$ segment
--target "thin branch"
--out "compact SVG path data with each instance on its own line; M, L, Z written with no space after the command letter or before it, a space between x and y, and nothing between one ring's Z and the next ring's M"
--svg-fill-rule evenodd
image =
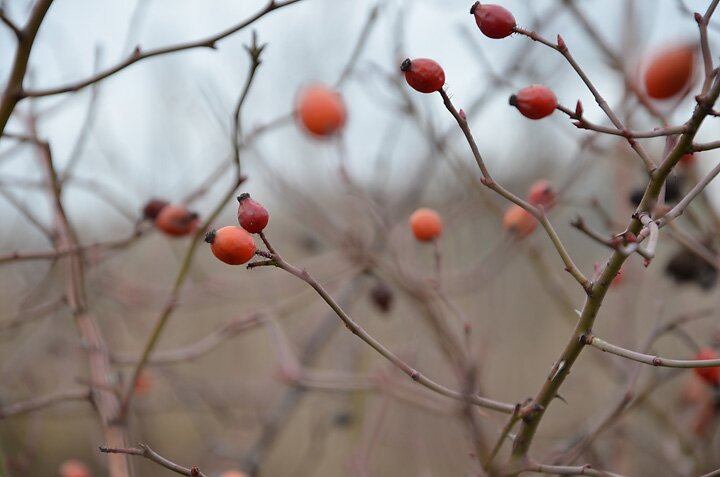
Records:
M341 73L335 85L336 88L340 88L350 76L358 62L357 61L367 44L367 40L371 33L379 17L379 13L381 5L378 3L371 8L367 18L362 28L355 44L351 52L347 57L347 63L341 71Z
M123 454L141 456L156 463L165 468L179 474L192 477L209 477L196 467L187 468L177 464L160 455L145 444L139 443L137 448L115 448L103 446L99 447L100 452L104 453L119 454Z
M592 94L599 106L617 129L625 131L626 129L622 122L611 108L584 71L579 65L571 54L566 44L560 35L558 35L558 42L555 44L547 40L535 32L525 30L519 27L514 27L514 31L531 39L541 43L557 51L562 54L584 83ZM655 171L656 165L645 150L643 146L632 138L625 136L630 146L638 155L645 165L648 172Z
M667 124L667 120L664 114L660 112L638 85L635 75L628 73L625 66L625 56L617 53L613 50L603 36L597 30L584 13L579 8L576 1L572 0L564 0L564 4L573 15L610 62L623 76L626 89L633 93L639 102L650 114L656 118L663 124Z
M711 53L708 38L708 24L718 4L718 0L713 0L707 9L704 15L695 12L694 17L698 25L703 62L705 72L704 79L701 91L701 94L705 94L710 89L715 73L713 66L712 51Z
M720 141L711 141L713 142L701 143L693 143L689 149L690 152L698 152L712 150L720 148Z
M23 34L22 30L12 19L7 16L7 13L4 8L0 7L0 21L6 25L14 34L17 40L20 41L22 38Z
M680 360L663 358L626 349L603 340L593 335L588 334L583 336L581 340L583 344L591 346L602 351L617 355L634 361L659 367L680 368L697 368L720 367L720 359L704 360Z
M44 396L39 397L24 401L6 405L0 407L0 419L11 417L33 412L48 407L65 402L74 401L90 401L91 393L89 389L75 389L73 390L67 390Z
M80 254L90 252L107 251L125 248L133 243L146 232L143 228L138 228L129 236L121 239L109 241L92 243L87 245L75 244L67 245L54 250L32 251L20 251L4 254L0 254L0 264L18 261L45 260L52 260L73 254Z
M539 221L546 231L562 260L566 269L587 292L591 285L589 280L585 277L575 264L543 211L533 206L494 181L482 158L467 121L465 115L458 112L445 91L441 89L439 92L447 109L455 119L464 134L483 177L481 182L486 186L512 202L523 208Z
M159 351L153 354L146 365L164 365L175 364L190 361L205 355L216 348L225 341L243 332L254 328L262 323L262 314L258 313L245 318L234 320L228 323L221 328L201 338L196 340L190 345L183 347L165 351ZM122 365L138 365L138 358L134 355L113 353L111 358L114 363Z
M252 86L256 71L261 63L260 56L263 48L258 46L254 34L252 47L247 48L248 53L251 57L248 78L239 96L233 119L235 126L233 133L234 152L235 154L233 164L235 171L235 180L218 202L213 210L203 224L197 230L186 252L176 277L165 306L157 320L141 353L140 358L132 373L131 378L121 401L118 418L122 421L126 418L135 389L135 385L148 361L177 305L181 290L188 276L196 249L209 226L220 214L228 201L234 196L237 189L246 180L241 171L240 148L237 142L240 125L240 111L250 88ZM271 1L267 8L274 9L276 5L287 5L300 0L293 0L280 4Z
M285 261L279 254L274 253L272 259L261 263L265 263L269 266L275 266L284 270L302 280L312 287L330 307L343 322L350 331L374 349L385 358L415 381L429 389L443 395L462 402L468 402L481 407L509 414L514 412L515 406L475 395L467 395L444 386L430 379L412 367L387 348L370 334L347 314L329 294L320 283L316 280L305 270L301 270ZM247 266L253 268L252 263Z
M685 133L685 125L657 128L650 131L639 131L625 130L599 125L588 121L583 115L579 115L574 111L562 105L559 105L555 108L567 115L570 119L575 120L574 124L577 128L582 129L590 130L605 134L637 139L670 136Z
M153 57L198 48L216 48L216 43L250 25L272 11L297 3L302 0L290 0L283 2L270 0L264 8L248 19L219 33L203 39L161 48L151 49L144 52L138 47L127 59L86 79L65 85L51 88L35 90L27 90L22 93L21 98L34 97L40 97L78 91L88 86L103 80L140 61Z
M533 463L522 469L525 471L531 471L546 474L550 474L574 476L583 475L598 477L623 477L622 475L592 468L589 464L578 466L562 466Z
M570 225L585 234L590 238L603 245L611 249L620 251L626 255L637 253L647 260L652 258L648 251L639 247L635 244L630 244L626 246L622 246L617 242L604 236L599 232L587 225L582 217L578 216L570 221ZM615 236L614 239L621 239L621 236Z

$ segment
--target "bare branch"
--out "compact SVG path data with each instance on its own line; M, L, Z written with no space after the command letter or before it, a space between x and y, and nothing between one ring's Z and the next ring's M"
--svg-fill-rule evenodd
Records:
M145 444L139 443L137 448L115 448L103 446L99 447L100 452L105 453L134 455L141 456L158 464L167 469L179 474L192 477L209 477L196 467L187 468L177 464L162 456L157 453Z
M91 394L89 389L75 389L62 391L52 394L35 398L25 401L15 403L3 406L0 406L0 419L16 416L32 412L65 402L74 401L90 401Z
M202 39L176 45L148 50L144 52L138 47L127 59L84 80L61 86L44 89L23 91L20 98L35 97L40 97L78 91L88 86L103 80L138 62L149 58L197 48L216 48L216 43L229 36L245 28L272 11L297 3L302 0L290 0L283 2L270 0L264 8L251 17L240 23L212 36Z
M680 360L663 358L626 349L603 340L593 335L588 334L581 337L582 343L603 351L635 361L659 367L680 368L697 368L720 367L720 359L706 360Z

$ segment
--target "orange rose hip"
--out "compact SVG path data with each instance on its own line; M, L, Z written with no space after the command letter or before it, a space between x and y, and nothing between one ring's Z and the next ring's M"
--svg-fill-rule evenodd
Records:
M305 129L312 134L319 137L330 136L337 132L344 125L346 118L346 109L341 96L338 92L322 84L313 84L302 89L298 95L297 104L297 117Z
M416 239L424 242L431 241L440 237L442 233L442 221L439 214L434 210L427 208L419 208L410 217L409 223L412 231Z
M245 230L238 226L227 226L222 228L208 232L205 238L206 242L211 244L211 251L221 261L230 265L239 265L247 262L252 259L255 254L256 249L256 245L251 235Z

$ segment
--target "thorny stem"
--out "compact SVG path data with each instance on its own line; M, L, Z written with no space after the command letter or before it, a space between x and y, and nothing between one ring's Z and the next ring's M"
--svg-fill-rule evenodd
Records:
M619 271L627 256L619 251L615 251L609 259L598 280L594 283L581 312L577 325L560 356L552 368L548 377L534 399L539 408L537 414L523 421L514 442L511 459L513 463L518 464L527 460L527 454L545 411L555 397L584 346L582 337L591 333L596 318L612 279ZM709 112L720 94L720 82L716 78L715 83L708 93L699 99L692 116L686 124L687 130L679 139L676 145L668 154L663 162L652 176L644 195L627 229L631 233L638 235L643 225L637 218L641 212L647 212L651 204L655 202L667 177L690 145L702 122Z

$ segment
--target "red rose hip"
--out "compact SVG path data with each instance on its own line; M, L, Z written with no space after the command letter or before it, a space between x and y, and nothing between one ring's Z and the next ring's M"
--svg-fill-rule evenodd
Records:
M443 70L439 64L433 60L425 58L420 58L412 60L408 58L401 65L401 69L405 74L406 80L411 87L420 92L425 93L432 93L441 89L445 82L445 75Z
M471 6L470 13L474 15L477 24L482 33L486 36L493 39L500 39L511 35L516 24L514 17L508 10L498 5L492 4L481 4L479 1Z
M509 98L509 104L516 107L524 116L535 120L544 118L552 114L557 106L557 99L554 93L548 88L542 85L532 85L520 90Z
M237 197L239 203L238 212L238 221L242 228L251 233L259 233L263 231L267 224L269 219L269 213L263 206L251 198L248 193L244 193Z

